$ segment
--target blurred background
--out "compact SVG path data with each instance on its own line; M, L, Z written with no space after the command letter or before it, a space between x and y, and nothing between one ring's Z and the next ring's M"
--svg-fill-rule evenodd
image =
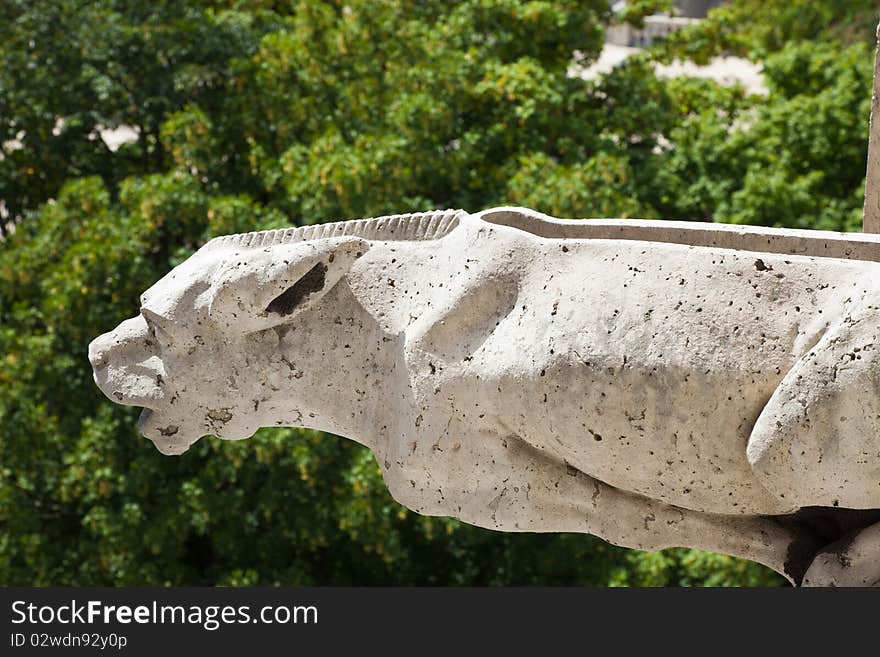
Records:
M585 534L503 534L409 512L389 498L371 454L354 443L308 430L269 429L240 444L205 438L182 458L163 457L136 432L137 410L110 404L93 384L86 353L89 340L137 312L139 294L213 235L419 210L521 204L561 217L628 217L709 221L837 230L860 230L877 3L866 0L580 1L172 0L0 0L0 585L782 585L783 579L756 564L688 549L646 553L617 548Z

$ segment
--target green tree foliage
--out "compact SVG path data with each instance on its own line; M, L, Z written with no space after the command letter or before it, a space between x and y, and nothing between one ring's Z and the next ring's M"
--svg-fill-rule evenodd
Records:
M733 90L712 89L705 102L666 133L674 146L652 166L663 180L662 197L652 201L665 218L835 230L861 230L861 223L870 102L872 59L870 51L860 43L844 49L834 43L795 42L763 60L763 70L768 90L768 97L744 97ZM667 86L674 95L692 95L694 86L712 87L695 81L677 80Z
M169 114L193 102L215 108L230 76L230 59L254 52L261 33L268 29L261 12L248 13L216 10L203 3L166 0L142 3L111 0L84 2L77 0L0 0L0 142L4 146L0 160L0 197L14 219L56 196L65 179L99 174L113 189L125 176L166 170L166 157L159 131ZM100 131L125 126L137 131L138 141L116 153L110 151Z
M524 204L559 215L675 218L854 228L863 177L870 57L866 47L796 41L763 60L771 93L765 99L699 80L658 80L647 57L638 57L593 83L568 75L574 51L587 63L597 56L610 10L605 0L558 2L499 0L373 2L304 0L296 3L191 0L153 3L0 0L0 198L15 227L0 244L0 584L488 584L694 585L779 584L782 579L754 564L685 549L646 554L616 548L584 534L501 534L409 512L390 500L371 455L353 443L308 430L268 429L242 444L203 439L182 459L164 458L136 434L136 410L108 403L93 385L86 355L88 341L135 313L139 294L212 235L420 209ZM102 141L102 128L135 127L139 139L112 152Z
M733 0L709 11L707 19L685 30L672 34L660 50L667 56L681 56L702 63L715 55L728 53L760 59L771 53L781 50L791 43L801 41L836 41L848 44L858 42L873 46L880 8L871 0Z

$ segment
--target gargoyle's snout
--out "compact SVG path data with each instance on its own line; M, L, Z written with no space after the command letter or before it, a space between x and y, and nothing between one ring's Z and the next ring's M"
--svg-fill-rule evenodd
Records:
M102 335L95 339L89 344L88 351L88 356L94 372L105 369L109 363L109 355L112 350L114 342L112 338L113 332Z
M161 361L156 355L146 322L139 316L123 322L114 330L95 339L89 344L89 357L93 370L95 382L104 394L114 402L127 405L153 407L163 396L163 381L164 371Z

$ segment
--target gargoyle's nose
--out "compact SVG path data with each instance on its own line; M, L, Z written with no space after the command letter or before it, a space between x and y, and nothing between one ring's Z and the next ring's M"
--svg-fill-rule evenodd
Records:
M121 355L129 348L133 347L139 349L144 348L144 342L148 337L148 327L143 317L138 316L124 321L118 325L116 329L98 337L90 343L88 351L90 363L96 371L107 366L114 354Z
M112 333L105 333L92 341L89 345L88 350L88 357L94 371L102 369L108 365L108 354L114 344L112 336Z

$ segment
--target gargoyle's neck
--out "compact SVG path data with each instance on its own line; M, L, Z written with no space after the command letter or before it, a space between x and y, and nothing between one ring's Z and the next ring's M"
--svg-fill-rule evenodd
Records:
M382 330L376 322L355 299L347 285L343 282L322 299L321 306L287 327L278 330L279 339L277 353L271 365L279 416L274 423L322 430L354 440L375 451L388 427L393 406L395 379L405 379L403 372L401 337L392 336Z

